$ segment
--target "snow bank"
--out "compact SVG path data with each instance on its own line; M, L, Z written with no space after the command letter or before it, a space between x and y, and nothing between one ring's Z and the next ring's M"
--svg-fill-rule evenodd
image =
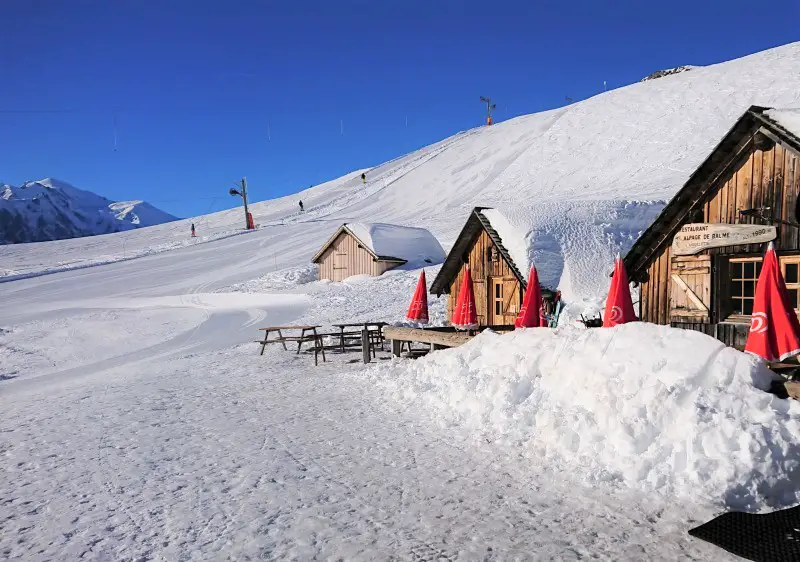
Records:
M406 267L410 268L442 263L447 256L439 242L427 229L380 223L347 223L346 228L373 252L376 256L400 258L407 261Z
M757 509L767 505L786 505L800 501L800 447L796 437L800 431L800 403L780 399L759 389L768 388L772 374L749 357L699 333L637 322L612 329L532 329L501 336L487 331L460 348L434 353L421 360L395 363L387 373L386 366L369 371L376 382L388 385L397 399L413 407L431 407L446 421L470 426L486 437L505 442L536 463L544 463L586 479L682 496L743 509Z

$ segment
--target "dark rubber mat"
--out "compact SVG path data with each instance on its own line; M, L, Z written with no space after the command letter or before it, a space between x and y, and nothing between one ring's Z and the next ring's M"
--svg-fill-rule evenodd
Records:
M726 513L688 532L691 536L707 541L729 552L750 560L761 562L800 562L800 506L766 514L754 514L739 512Z

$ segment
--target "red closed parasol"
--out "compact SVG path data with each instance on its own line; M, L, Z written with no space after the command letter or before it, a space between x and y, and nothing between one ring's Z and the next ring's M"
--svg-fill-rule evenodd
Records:
M469 329L477 327L477 317L471 273L468 265L466 265L464 274L460 290L453 312L451 322L454 327L461 329Z
M795 312L790 303L784 280L780 270L777 257L772 243L770 243L764 258L762 269L757 282L750 328L745 348L746 352L760 357L768 361L784 360L800 353L800 324Z
M538 274L536 269L533 265L530 270L527 287L523 299L523 303L521 308L515 321L515 328L524 328L546 326L546 318L543 325L542 314L543 316L541 290L538 278Z
M421 324L427 324L429 320L426 282L426 278L424 268L421 274L406 316L408 320Z
M634 311L627 274L624 264L619 255L617 255L611 284L606 305L603 321L603 327L611 327L637 320Z

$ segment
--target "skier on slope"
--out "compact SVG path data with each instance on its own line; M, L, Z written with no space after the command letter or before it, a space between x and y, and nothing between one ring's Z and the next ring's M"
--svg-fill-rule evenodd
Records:
M362 173L361 175L362 183L366 184L366 177L365 173Z
M304 208L302 200L300 200L299 203L300 211L303 212L304 210Z
M191 237L196 237L196 235L195 226L193 222L191 225Z

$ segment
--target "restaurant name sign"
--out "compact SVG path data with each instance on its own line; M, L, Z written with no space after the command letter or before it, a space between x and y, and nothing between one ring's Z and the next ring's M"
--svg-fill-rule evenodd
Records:
M683 226L673 239L672 248L672 255L691 255L696 254L706 249L736 245L755 244L767 242L774 240L778 234L775 226L754 225L744 225L696 223L691 223Z

